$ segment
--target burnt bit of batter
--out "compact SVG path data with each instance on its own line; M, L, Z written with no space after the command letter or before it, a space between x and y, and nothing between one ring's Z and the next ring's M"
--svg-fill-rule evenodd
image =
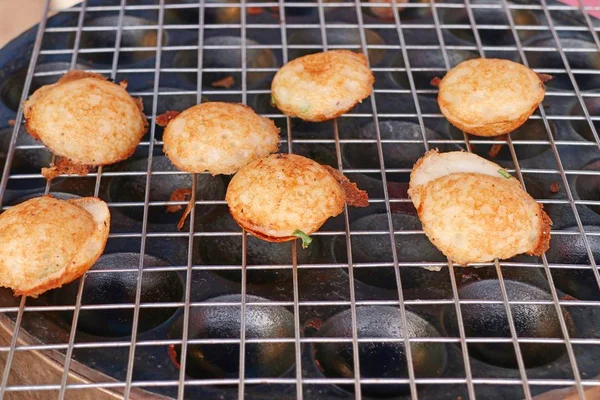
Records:
M157 125L158 125L162 127L166 127L171 120L177 117L180 113L179 111L166 111L166 112L162 114L157 116L155 121Z
M128 81L129 80L125 79L119 82L119 86L123 88L123 89L127 89L128 85Z
M169 344L167 352L170 359L176 367L177 369L181 369L180 368L179 358L175 349L175 347L173 344Z
M191 197L192 192L192 188L178 188L173 191L170 196L169 200L173 202L176 201L178 202L183 201L189 201ZM176 205L168 205L166 209L166 213L174 213L182 209L184 207L178 204Z
M437 88L439 85L442 79L438 77L434 77L430 82L431 85Z
M234 86L235 84L235 80L233 76L227 76L223 78L213 82L210 84L214 87L220 88L224 88L228 89Z
M59 158L55 163L51 163L49 167L42 168L41 173L49 182L61 174L72 175L87 176L87 175L92 167L74 162L66 158Z
M369 198L367 192L358 188L356 184L352 182L338 170L332 167L327 165L323 165L327 170L331 174L341 187L344 191L347 205L355 207L367 207Z
M491 159L495 159L501 151L504 144L498 143L497 144L493 144L490 148L488 154Z
M248 15L258 15L264 12L264 8L260 7L248 7L247 10Z
M190 194L189 192L190 198L183 214L178 223L177 227L180 232L182 229L188 216L189 216L195 203L195 196L191 195L194 194L190 188Z
M559 192L560 190L560 186L558 182L552 182L550 186L550 192L554 194Z
M554 76L548 74L538 73L537 74L538 78L544 83L549 81L555 78L554 77Z

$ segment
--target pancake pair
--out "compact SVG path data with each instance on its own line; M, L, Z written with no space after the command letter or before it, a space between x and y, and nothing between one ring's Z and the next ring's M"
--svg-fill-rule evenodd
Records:
M433 244L449 258L460 265L510 258L523 253L539 256L549 248L551 221L540 205L523 189L518 181L497 164L471 153L459 152L439 153L434 150L425 154L415 165L410 175L409 195L422 223L424 231Z

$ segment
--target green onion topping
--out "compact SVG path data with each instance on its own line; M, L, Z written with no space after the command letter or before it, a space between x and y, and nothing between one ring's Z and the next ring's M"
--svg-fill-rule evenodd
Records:
M512 177L508 172L503 169L500 169L499 168L498 173L504 177L504 178L509 179Z
M311 105L309 104L307 105L303 108L302 108L300 112L303 114L304 114L310 111L311 107Z
M301 239L302 241L302 248L305 249L310 245L313 239L302 231L298 229L297 229L293 232L293 236L295 236Z
M271 98L270 102L272 106L276 106L277 104L277 103L273 95L271 93Z

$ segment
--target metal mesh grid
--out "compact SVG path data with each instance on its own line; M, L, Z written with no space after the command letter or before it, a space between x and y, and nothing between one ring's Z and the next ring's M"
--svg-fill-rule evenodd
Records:
M118 4L88 6L86 2L62 12L77 13L77 25L68 27L46 27L47 18L54 12L47 3L37 34L21 101L25 100L34 76L61 75L67 71L35 72L39 56L71 55L70 68L76 67L79 55L102 53L113 55L110 68L93 70L117 80L132 74L151 74L153 90L131 93L153 99L148 115L151 127L149 139L139 145L148 152L148 170L136 172L99 171L87 175L95 180L94 193L98 195L103 178L133 175L146 176L144 202L109 202L111 210L122 207L144 207L141 232L111 233L110 240L139 238L141 254L145 254L148 238L188 237L188 264L154 267L151 271L184 271L186 275L183 302L145 303L141 300L141 275L149 270L140 256L135 302L126 304L86 305L81 302L85 278L80 281L76 304L64 306L34 306L22 298L18 307L0 307L0 313L16 313L15 330L11 344L0 349L8 355L1 382L0 394L16 391L47 391L50 397L64 398L67 392L85 388L116 388L128 399L132 389L165 386L177 387L177 398L183 399L186 387L198 385L237 385L239 399L244 398L247 387L254 384L295 385L297 399L305 397L305 386L331 384L353 384L356 398L362 398L361 384L409 383L411 398L418 399L418 385L465 385L470 399L476 398L476 385L522 385L524 398L532 398L531 387L575 385L579 398L585 398L584 390L590 386L600 386L599 379L580 375L574 346L600 345L600 338L570 337L563 307L598 307L600 302L560 298L553 281L552 269L583 268L592 270L600 291L600 277L589 238L600 234L585 230L580 214L580 206L600 206L600 201L575 199L571 187L570 176L599 175L596 171L568 169L564 167L561 149L571 146L600 147L600 137L594 122L600 119L587 109L585 99L598 97L598 92L579 90L577 74L600 74L600 70L579 70L570 67L568 56L572 52L600 52L599 27L586 13L599 7L550 5L544 0L537 5L471 3L467 0L460 4L428 2L401 4L409 9L431 9L432 23L404 24L398 3L324 2L245 2L234 3L199 0L197 4L165 4L164 0L137 2L121 0ZM342 138L336 120L332 124L332 139L297 139L290 118L275 112L263 115L286 122L288 137L282 137L282 148L293 153L295 144L321 143L335 146L338 167L345 173L380 173L384 196L370 199L371 204L382 204L387 212L389 229L385 231L357 231L350 228L349 210L344 211L344 230L316 232L315 236L345 236L348 264L298 264L296 244L292 248L292 259L289 265L246 265L247 235L239 232L199 232L194 229L195 207L192 211L189 232L149 232L147 216L151 207L182 203L150 200L151 177L163 175L177 175L183 172L153 171L153 149L163 144L155 138L158 96L194 96L199 104L203 95L227 94L246 104L249 95L269 94L269 90L248 89L247 78L249 72L274 72L278 68L248 68L246 60L248 49L269 49L281 52L283 64L289 60L289 50L300 48L333 49L350 45L337 46L327 43L328 31L358 29L361 43L354 48L365 53L379 49L400 51L404 60L404 67L372 67L375 72L402 72L407 74L410 90L376 88L369 100L371 112L351 112L343 117L372 119L376 128L375 140ZM553 264L543 255L541 264L509 261L481 265L495 268L503 298L497 300L460 299L453 263L434 262L404 262L393 252L389 263L354 263L351 237L362 235L387 235L393 246L406 235L423 235L422 231L396 230L391 217L392 207L410 201L390 195L386 181L388 173L409 173L410 169L385 167L383 144L422 144L424 151L446 143L464 144L470 151L473 144L507 144L514 167L511 171L526 185L524 174L554 174L567 195L565 199L535 199L544 204L554 204L569 208L575 218L577 230L553 230L552 235L580 235L589 260L576 265ZM462 139L431 140L426 136L425 120L444 117L422 111L419 95L435 93L435 89L417 89L413 75L420 72L435 71L442 75L444 68L411 68L409 51L441 50L446 71L452 66L448 51L467 50L486 56L500 47L483 45L479 29L509 30L517 46L502 46L500 50L517 52L524 64L529 65L527 55L533 52L558 52L565 68L534 68L538 73L567 74L574 89L569 91L548 91L547 96L575 97L581 106L584 116L550 114L541 106L532 119L542 120L548 139L529 141L476 140L464 135ZM179 378L171 381L135 380L133 376L136 349L145 346L180 345L184 355L189 344L240 343L239 379L192 379L186 376L186 357L182 357ZM292 308L294 316L294 338L246 339L245 318L241 318L240 339L193 339L188 336L190 309L197 307L240 306L244 316L248 306L282 306ZM405 333L401 339L358 337L356 307L363 305L390 305L398 307L406 328L406 306L453 305L459 322L459 337L412 337ZM241 303L192 302L191 297L192 275L197 271L215 270L214 266L198 265L193 262L194 238L217 235L242 236L242 265L219 266L221 270L241 271ZM224 70L203 67L204 32L214 29L240 29L242 66L224 71L241 73L241 89L207 89L202 85L204 73ZM73 350L83 348L112 348L127 347L129 354L123 381L68 383L68 373ZM319 342L352 342L354 376L350 378L318 378L302 376L302 345ZM76 343L75 337L79 311L97 309L134 309L131 340ZM66 352L64 371L60 383L44 385L8 385L14 353L35 350L61 350ZM422 342L456 343L461 347L465 376L453 378L416 378L409 344ZM295 344L295 373L293 377L247 378L245 372L246 343L286 342ZM408 378L367 378L360 376L359 344L394 340L404 342L408 367ZM74 311L68 343L31 345L18 343L17 338L25 312ZM573 379L535 379L528 377L520 346L526 343L560 343L565 344ZM478 377L471 367L468 343L513 343L520 379ZM352 314L352 338L326 338L304 337L300 321L301 307L350 307ZM405 300L399 268L442 266L441 275L447 271L453 290L452 299ZM302 298L299 287L298 270L341 268L348 269L349 301L326 301ZM461 304L502 304L507 312L511 338L467 338L462 321ZM518 338L510 307L519 304L549 304L556 308L563 338ZM292 297L287 301L255 303L246 299L247 273L266 269L292 270ZM141 309L180 306L184 312L181 340L141 340L138 335L138 322ZM552 300L509 300L503 276L511 268L540 268L548 280ZM398 299L360 299L356 297L354 272L357 268L394 267ZM380 169L351 169L343 164L341 145L374 143L378 152ZM416 119L422 130L422 140L383 140L379 129L380 118ZM588 124L593 136L590 142L558 140L552 134L552 120L582 120ZM520 146L550 146L556 167L521 168L516 150ZM17 136L23 119L20 106L0 187L0 201L9 180L40 178L39 174L9 174L13 154L20 149L36 149L44 146L17 146ZM377 96L383 93L408 94L414 103L415 113L378 113ZM197 90L160 93L161 73L197 73ZM166 68L160 63L163 53L182 50L197 51L198 68ZM141 47L121 47L122 34L128 30L156 30L156 45ZM154 68L120 68L119 55L124 52L155 52ZM240 23L206 24L204 16L207 10L221 7L241 8ZM115 45L107 48L80 47L83 32L112 31L116 32ZM312 28L321 31L322 44L317 45L288 45L289 29ZM587 49L563 47L558 33L568 31L588 32L597 48ZM521 42L520 31L550 31L557 47L528 47ZM281 35L281 45L248 45L245 40L249 29L273 30ZM179 30L197 30L199 44L188 46L163 46L163 33L175 34ZM254 7L278 7L279 23L251 24L247 22L248 10ZM473 10L490 8L503 10L509 25L477 25ZM165 24L165 12L173 9L195 9L199 11L199 24ZM288 7L316 7L319 15L317 23L286 23ZM444 29L470 29L476 41L474 46L455 46L444 43ZM547 17L548 25L516 25L511 10L539 10ZM435 30L439 44L426 46L407 43L405 33L412 29ZM362 10L367 7L392 8L393 21L380 24L364 23ZM157 24L129 27L122 23L129 12L155 10ZM74 33L73 48L49 49L43 47L44 35ZM93 13L108 11L118 14L117 26L85 26L85 18ZM365 30L396 30L398 44L369 44ZM437 13L444 8L466 9L469 24L444 24ZM355 8L357 23L329 23L326 12L334 8ZM567 26L553 23L553 12L578 12L585 17L586 26ZM223 200L196 200L196 206L225 205ZM91 270L85 276L108 272Z

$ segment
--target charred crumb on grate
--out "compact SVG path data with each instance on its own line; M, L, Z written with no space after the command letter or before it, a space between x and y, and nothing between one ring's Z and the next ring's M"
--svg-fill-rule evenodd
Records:
M176 202L189 201L192 194L192 188L178 188L173 191L170 196L169 201ZM171 213L177 212L183 208L183 206L178 204L176 205L170 205L166 207L166 212Z
M178 116L182 112L178 111L166 111L166 112L157 116L155 120L156 124L162 127L166 127L171 120Z
M213 82L211 84L213 87L229 89L233 87L235 84L235 78L232 76L227 76L223 78Z

